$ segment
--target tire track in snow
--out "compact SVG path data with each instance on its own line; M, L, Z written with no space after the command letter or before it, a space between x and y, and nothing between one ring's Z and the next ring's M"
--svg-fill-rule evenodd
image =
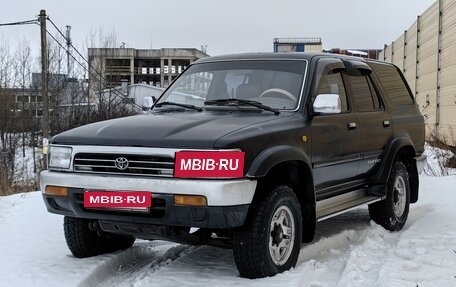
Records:
M410 256L415 256L410 251L411 234L416 225L434 210L432 205L425 204L411 209L409 219L402 231L398 232L390 232L370 221L367 209L359 209L321 223L322 231L313 243L302 248L298 268L302 271L302 275L299 286L325 287L334 286L382 286L381 282L389 276L385 274L398 271L385 269L385 266L390 266L393 262L399 265L398 270L417 269ZM422 248L418 248L417 252L426 252ZM349 219L354 219L353 223Z
M176 259L193 251L195 247L170 243L153 242L153 243L138 245L118 253L98 267L77 286L134 286L135 282L156 271L170 264Z

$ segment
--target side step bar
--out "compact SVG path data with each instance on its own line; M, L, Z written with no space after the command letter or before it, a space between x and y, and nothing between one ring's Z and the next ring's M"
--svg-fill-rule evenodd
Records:
M367 191L366 189L361 189L346 193L316 202L317 221L322 221L349 211L358 207L365 204L368 204L383 200L384 199L380 197L370 196L366 195Z

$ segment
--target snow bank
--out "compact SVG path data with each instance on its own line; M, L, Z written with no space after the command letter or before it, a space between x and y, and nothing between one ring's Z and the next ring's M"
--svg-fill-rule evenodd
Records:
M0 198L0 276L2 286L196 286L250 286L254 287L285 286L306 286L319 287L342 286L417 286L456 287L456 190L456 176L442 177L421 176L421 190L419 202L411 206L409 219L403 231L391 233L371 222L365 207L317 224L317 236L313 243L303 245L296 268L273 277L254 280L240 278L234 263L232 251L211 247L190 247L158 241L138 241L133 248L121 252L84 259L77 259L72 256L66 246L63 235L62 216L47 214L39 192Z
M422 173L427 175L434 176L441 176L456 175L456 169L448 168L446 166L447 162L456 155L450 151L431 146L427 143L425 146L425 153L427 156L427 162L424 168Z

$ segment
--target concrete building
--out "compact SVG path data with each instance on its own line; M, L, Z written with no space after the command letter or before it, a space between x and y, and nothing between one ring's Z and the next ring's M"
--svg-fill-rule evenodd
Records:
M75 78L67 78L67 75L63 74L49 74L49 81L48 85L49 95L49 108L51 112L56 108L64 107L85 106L87 105L87 80L79 80ZM41 73L32 73L32 81L30 87L22 88L1 88L0 91L14 106L14 110L19 112L24 109L30 112L33 117L42 117L42 110Z
M208 57L208 55L197 49L176 49L172 48L154 49L143 50L130 48L88 48L90 66L94 69L91 74L100 74L102 79L106 79L102 89L120 86L122 81L126 81L131 85L141 83L164 88L168 86L189 64L201 58ZM92 84L98 82L90 74L89 80Z
M438 0L421 15L417 19L408 29L393 42L386 46L380 54L380 59L397 65L403 72L426 120L427 135L437 137L452 145L456 145L456 53L456 6L454 0Z
M305 38L274 38L273 43L273 48L275 53L282 52L322 52L322 42L321 38L309 37Z

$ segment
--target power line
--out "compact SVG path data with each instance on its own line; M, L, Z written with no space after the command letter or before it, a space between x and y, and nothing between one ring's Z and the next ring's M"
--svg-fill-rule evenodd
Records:
M101 85L105 85L107 84L102 81L102 75L101 75L97 73L100 78L96 77L98 75L95 75L83 64L75 57L70 53L69 53L70 57L86 71L93 76L95 80L101 84ZM58 41L48 30L46 30L47 34L66 52L69 52L65 46ZM111 91L113 91L115 96L119 96L124 99L128 99L128 97L122 94L116 90L115 89L111 89ZM141 110L143 108L139 105L135 103L128 101L127 102L136 107ZM94 69L93 66L92 69Z
M0 24L0 26L11 26L22 25L37 24L38 22L38 20L36 19L32 20L31 20L16 22L4 23Z
M83 55L78 51L70 41L70 45L77 54L86 62L90 69L87 68L71 54L69 50L62 45L48 30L47 32L51 37L65 52L69 53L70 57L77 63L87 71L90 75L94 76L94 75L91 71L91 70L95 72L99 78L95 77L93 78L102 85L106 85L106 84L103 80L103 75L97 71ZM68 40L64 34L49 17L47 17L47 20L51 23L61 36L62 38L68 42ZM122 94L116 90L111 88L111 92L112 90L116 96L119 96L123 98L123 99L127 99L128 97ZM143 108L139 105L135 103L128 101L127 102L136 107L139 109Z
M47 19L64 39L68 42L73 50L77 53L79 57L85 61L89 67L89 69L70 53L69 49L64 47L46 28L46 33L66 52L68 53L70 57L84 69L90 75L98 82L103 86L105 86L106 82L102 74L98 72L82 54L74 46L57 26L48 16ZM3 26L7 26L28 25L33 24L40 25L38 19L29 20L16 22L4 23L0 23L0 27ZM111 89L114 93L114 95L119 96L124 99L128 99L127 95L124 95L115 89ZM128 101L126 102L140 109L142 109L141 105ZM93 72L96 72L95 76Z

